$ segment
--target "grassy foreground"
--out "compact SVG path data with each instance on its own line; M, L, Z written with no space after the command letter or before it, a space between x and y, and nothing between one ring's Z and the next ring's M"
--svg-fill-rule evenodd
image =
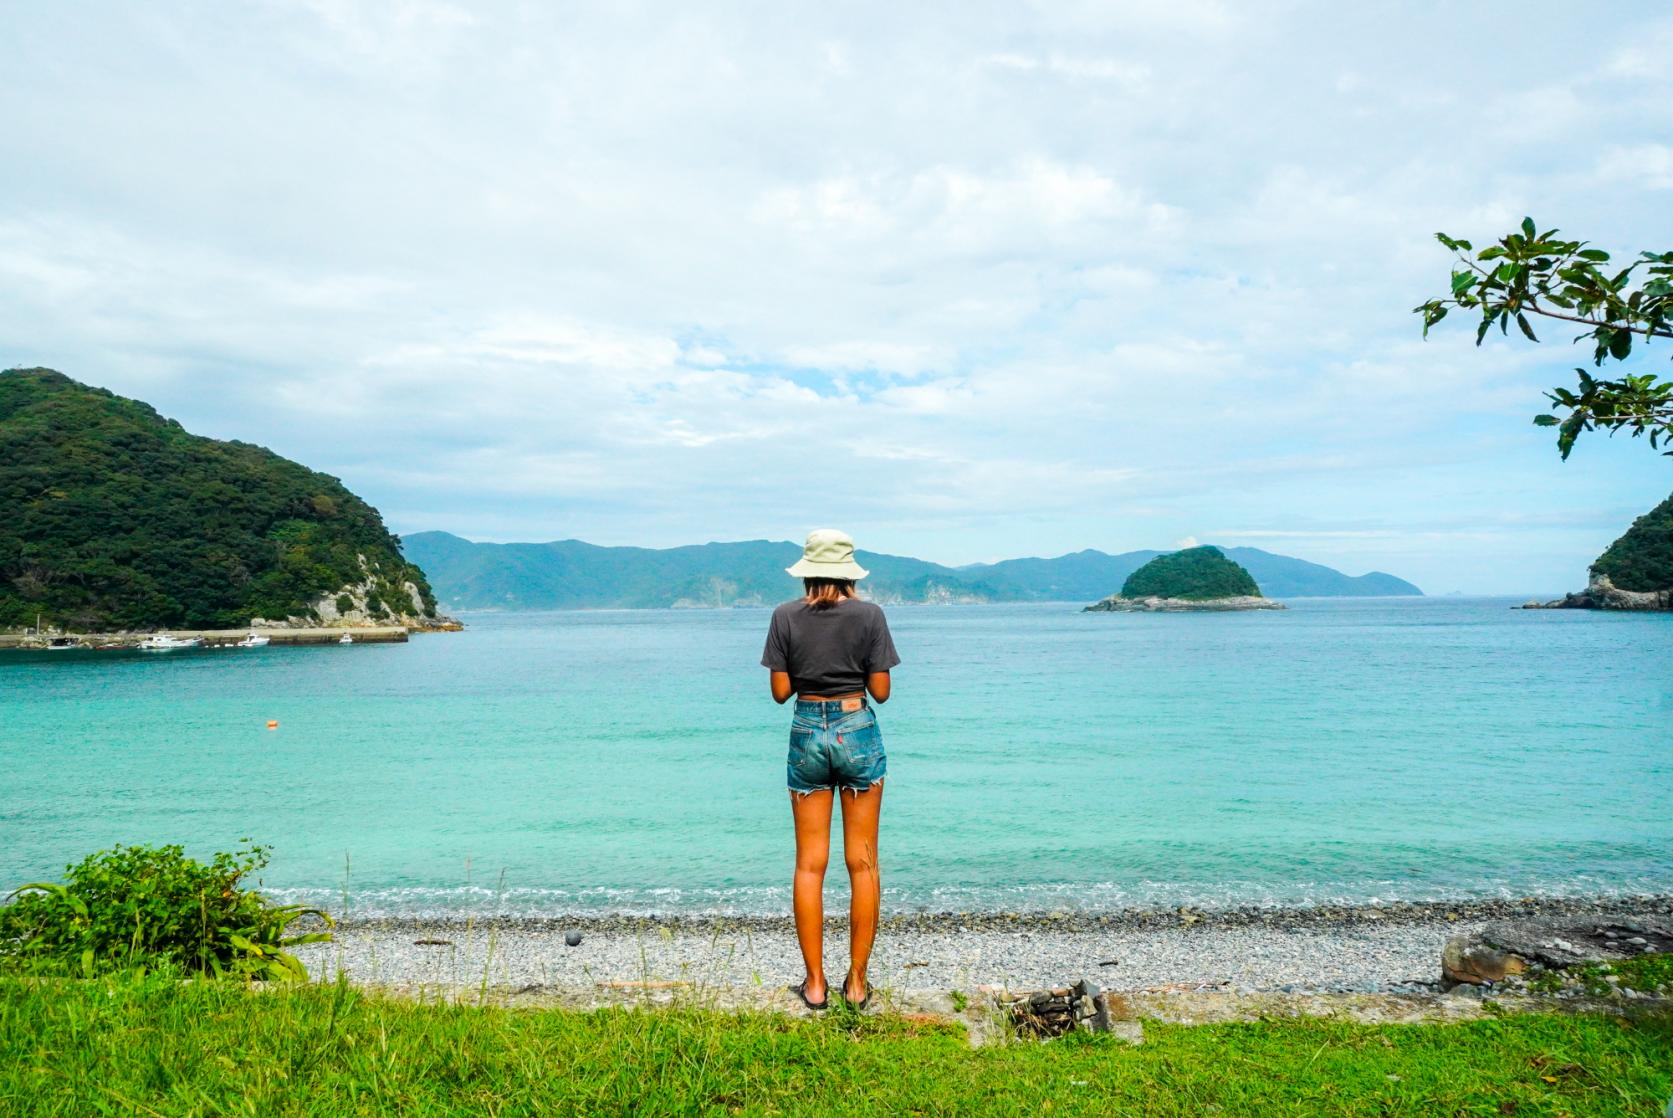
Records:
M972 1049L954 1026L895 1017L732 1015L700 1010L570 1012L421 1005L367 997L344 985L253 990L234 984L127 975L92 981L0 979L0 1112L9 1116L112 1114L168 1115L757 1114L1552 1115L1659 1115L1673 1090L1673 1018L1511 1017L1453 1026L1362 1026L1313 1020L1191 1027L1150 1024L1140 1048L1099 1037Z

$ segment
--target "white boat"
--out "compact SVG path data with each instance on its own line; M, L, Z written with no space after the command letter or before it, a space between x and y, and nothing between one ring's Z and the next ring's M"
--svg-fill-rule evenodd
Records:
M176 638L161 633L147 638L137 646L142 651L170 651L198 647L201 643L201 638Z
M270 637L252 632L244 639L236 643L233 647L244 648L256 648L270 645Z
M341 645L346 645L354 643L352 635L348 633L344 633L337 643Z

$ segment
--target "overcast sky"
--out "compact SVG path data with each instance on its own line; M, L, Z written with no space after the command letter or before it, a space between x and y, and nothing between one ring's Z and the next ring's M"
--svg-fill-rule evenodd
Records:
M1449 262L1433 231L1489 240L1528 214L1616 252L1673 248L1673 13L1664 2L1345 5L1339 3L501 4L481 2L1 3L6 80L0 84L0 365L44 365L150 403L196 432L257 442L344 479L402 533L437 528L484 540L582 539L657 546L848 527L866 548L953 562L1206 542L1263 547L1359 572L1382 568L1435 592L1554 592L1583 585L1587 562L1673 487L1673 462L1637 442L1585 438L1567 464L1530 418L1582 358L1566 331L1474 349L1469 324L1450 320L1424 343L1410 307L1445 289Z

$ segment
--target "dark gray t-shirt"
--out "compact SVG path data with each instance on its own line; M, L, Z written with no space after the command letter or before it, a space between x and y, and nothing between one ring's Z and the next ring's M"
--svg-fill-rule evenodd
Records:
M824 609L815 609L799 599L779 605L773 613L761 662L767 669L790 673L793 690L800 694L839 695L862 690L868 673L888 671L900 663L882 608L873 603L851 598Z

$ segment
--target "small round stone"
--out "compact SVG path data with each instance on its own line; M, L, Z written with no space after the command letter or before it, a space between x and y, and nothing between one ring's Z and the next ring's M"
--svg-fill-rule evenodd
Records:
M566 932L565 937L565 941L568 946L573 947L579 946L582 941L582 935L580 931L576 930L571 930Z

